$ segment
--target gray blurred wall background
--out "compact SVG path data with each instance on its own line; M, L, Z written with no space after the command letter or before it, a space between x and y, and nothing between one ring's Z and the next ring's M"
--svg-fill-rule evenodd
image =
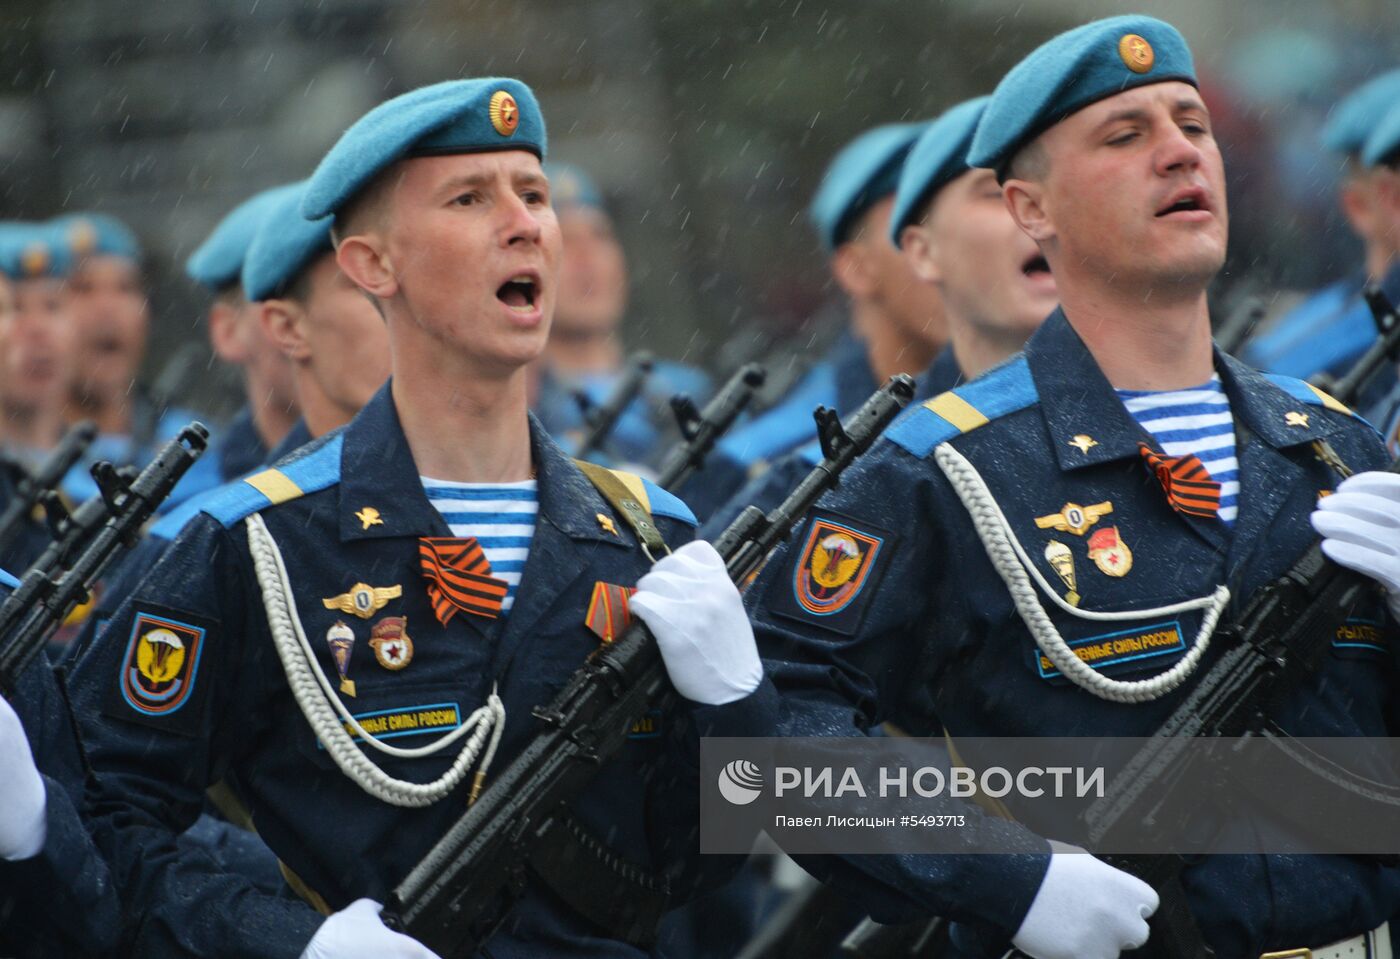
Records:
M1005 69L1050 34L1096 16L1139 10L1172 20L1192 41L1231 177L1232 257L1223 282L1270 290L1311 286L1343 273L1357 249L1333 210L1336 163L1316 148L1316 131L1337 95L1374 72L1400 63L1400 6L1392 0L1341 0L1328 6L1300 0L1148 0L1130 7L1104 0L855 0L839 3L804 0L319 0L0 0L0 217L46 217L63 210L101 209L128 220L147 243L156 329L148 373L154 375L187 343L204 358L203 295L186 281L178 266L228 208L258 189L306 175L342 129L376 102L419 85L463 75L514 74L535 87L549 120L551 157L581 164L602 181L632 263L634 294L627 335L666 355L725 369L756 354L791 368L808 362L839 320L839 304L803 212L829 157L849 138L875 123L930 117L956 101L990 90ZM194 398L217 410L229 400L230 376L204 376L205 361L195 363Z

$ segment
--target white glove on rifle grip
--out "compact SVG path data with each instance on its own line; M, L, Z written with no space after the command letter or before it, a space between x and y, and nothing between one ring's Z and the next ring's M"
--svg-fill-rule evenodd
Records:
M1019 950L1036 959L1117 959L1121 951L1140 948L1150 936L1146 919L1155 912L1160 902L1156 893L1148 884L1090 855L1082 848L1051 841L1052 852L1050 864L1032 905L1012 942Z
M721 705L744 698L755 690L762 680L763 672L754 637L740 594L729 578L722 559L709 542L694 540L657 562L639 582L629 605L656 637L667 672L678 692L685 698L704 705Z
M46 791L44 783L36 767L22 723L9 702L0 696L0 858L13 861L31 858L41 852L46 838Z
M317 931L301 955L300 959L441 959L435 953L411 938L388 929L379 918L382 905L368 898L362 898L327 918Z
M1400 474L1372 471L1357 474L1343 481L1332 495L1321 499L1310 518L1314 529L1323 536L1322 549L1328 559L1377 581L1386 590L1387 602L1393 616L1400 620Z

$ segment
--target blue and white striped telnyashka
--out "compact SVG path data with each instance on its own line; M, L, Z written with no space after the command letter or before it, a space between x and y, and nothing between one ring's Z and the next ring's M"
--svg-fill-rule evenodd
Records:
M1199 458L1209 474L1221 487L1219 519L1231 527L1237 515L1240 485L1233 419L1228 398L1219 377L1215 375L1204 385L1190 389L1161 392L1118 390L1118 395L1139 424L1156 438L1163 452L1174 457L1192 454Z
M510 610L528 557L538 512L537 480L505 484L469 484L420 477L428 500L443 516L453 535L459 537L474 537L480 545L491 567L491 576L507 583L509 590L502 604L502 615Z

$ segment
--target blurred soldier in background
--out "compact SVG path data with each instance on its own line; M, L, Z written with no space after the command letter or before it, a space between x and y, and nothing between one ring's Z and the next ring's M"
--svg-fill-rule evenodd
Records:
M76 332L74 375L68 405L68 421L93 420L100 431L97 439L63 482L64 492L75 501L86 500L98 492L88 470L98 459L119 465L144 466L159 445L167 441L196 416L188 410L164 408L164 398L152 396L136 383L147 345L150 317L141 266L141 248L134 234L115 218L98 213L67 214L50 222L66 236L74 267L69 280L70 298ZM166 504L167 509L188 494L183 482Z
M1396 71L1397 93L1389 110L1368 137L1361 151L1359 162L1364 169L1374 197L1376 234L1389 236L1396 240L1400 252L1400 71ZM1388 393L1362 410L1363 414L1381 433L1392 455L1400 456L1400 383L1395 383ZM1400 266L1393 263L1379 285L1392 304L1400 302Z
M541 359L534 411L550 434L568 448L577 446L586 428L576 395L581 393L591 405L604 403L624 371L624 348L619 331L629 303L628 262L599 188L582 169L568 164L552 163L545 166L564 242L558 304L546 351ZM699 369L672 361L656 361L639 398L629 406L610 436L608 451L630 463L654 465L665 451L666 439L675 434L668 405L669 397L683 392L701 403L713 389L709 377Z
M249 244L278 191L266 189L243 202L226 215L185 263L185 273L215 296L208 313L210 341L216 357L241 369L246 402L231 421L216 432L214 443L193 469L200 474L184 478L191 489L228 482L255 470L287 435L299 416L288 361L268 337L260 324L257 308L246 295L240 277Z
M1309 296L1246 345L1241 358L1260 369L1304 379L1320 371L1341 376L1377 337L1372 314L1360 294L1368 278L1380 280L1392 266L1400 241L1393 218L1386 215L1380 194L1382 174L1361 159L1362 147L1390 108L1400 100L1400 68L1375 77L1338 102L1323 132L1323 145L1340 159L1344 173L1339 199L1343 214L1364 245L1364 259L1347 276ZM1377 392L1394 382L1394 377L1386 377Z
M55 231L33 224L0 224L0 375L0 449L5 461L0 467L0 510L16 495L21 470L33 470L64 433L64 411L71 379L74 333L65 280L71 262ZM36 518L17 531L0 564L22 572L37 558L49 541L49 532Z
M947 331L941 302L934 287L921 281L889 240L889 219L902 164L925 125L910 123L871 129L844 148L833 160L812 203L809 215L829 256L832 275L850 301L850 326L846 335L782 399L748 423L723 437L703 470L682 491L702 520L737 492L748 479L775 459L814 438L813 408L824 404L844 415L853 411L893 373L921 374L946 343Z

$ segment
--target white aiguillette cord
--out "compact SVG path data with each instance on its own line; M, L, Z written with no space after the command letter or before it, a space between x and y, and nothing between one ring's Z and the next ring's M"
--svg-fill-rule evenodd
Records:
M479 788L500 743L506 711L494 687L486 703L471 714L460 726L423 747L407 749L387 745L364 729L346 707L320 667L302 626L282 554L261 516L255 513L246 519L249 546L273 641L296 701L312 729L339 768L363 790L381 801L400 807L425 807L442 799L461 783L486 745L476 780ZM398 779L385 774L360 748L346 728L350 728L371 748L396 758L417 758L435 755L470 733L449 769L435 781L421 784Z
M1230 597L1229 589L1221 584L1208 596L1166 606L1110 613L1081 610L1064 601L1030 560L984 480L966 457L945 441L936 448L934 457L969 514L991 562L1008 587L1017 610L1041 651L1069 681L1097 697L1121 703L1140 703L1159 699L1180 685L1197 668ZM1103 675L1075 655L1052 622L1037 596L1036 585L1064 612L1088 621L1120 622L1204 610L1201 626L1191 648L1171 669L1150 678L1136 681L1118 681Z

